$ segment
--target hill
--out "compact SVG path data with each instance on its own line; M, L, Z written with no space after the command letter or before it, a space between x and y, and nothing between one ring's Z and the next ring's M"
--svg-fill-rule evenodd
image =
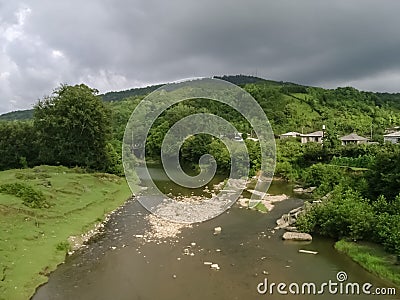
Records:
M31 110L23 110L15 111L7 113L0 115L0 120L10 121L15 120L25 120L32 119L33 117L33 109L29 109Z
M164 85L165 84L159 84L140 88L133 88L128 90L107 92L107 93L99 95L105 102L119 101L130 97L145 96L155 90ZM245 75L224 75L222 76L214 76L214 78L221 79L232 83L238 85L242 86L246 84L254 83L267 82L274 85L285 84L281 82L267 80L257 77ZM31 109L29 110L25 110L15 111L7 113L0 115L0 120L4 120L8 121L13 120L25 120L33 118L33 110Z
M290 82L276 81L245 75L224 75L213 77L231 82L245 88L259 103L267 115L276 134L280 134L289 131L297 131L306 133L315 130L319 130L323 124L334 130L339 134L347 134L353 132L369 137L372 129L375 140L381 140L386 128L400 125L400 94L364 92L350 87L343 87L335 89L327 89L305 86ZM142 88L135 88L123 91L111 92L99 95L104 101L109 102L115 114L114 126L123 128L132 110L140 99L161 86L161 84ZM0 116L0 120L24 120L32 118L32 110L26 110L8 113ZM210 112L217 113L222 111L216 106Z

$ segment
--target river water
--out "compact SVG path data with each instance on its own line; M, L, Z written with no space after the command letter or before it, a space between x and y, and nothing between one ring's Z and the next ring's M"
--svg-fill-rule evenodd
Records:
M257 292L258 284L265 281L278 283L283 282L288 285L292 283L314 282L319 287L322 283L332 281L337 282L336 275L339 271L347 272L348 282L362 283L369 282L375 287L392 287L388 283L370 274L354 263L346 256L334 251L332 240L315 237L311 243L281 241L283 230L274 230L276 219L291 209L300 206L304 200L291 198L276 205L272 211L266 214L244 209L236 205L218 217L190 228L184 228L178 237L164 240L160 243L146 242L134 235L142 234L150 227L145 217L148 213L136 200L129 201L113 215L106 227L104 233L96 238L88 247L80 250L71 256L50 275L49 282L38 289L32 300L65 299L104 300L108 299L125 300L155 300L160 299L187 300L207 299L211 300L230 299L400 299L395 296L378 296L329 294L327 288L323 295L280 295L275 289L272 294L261 294ZM274 194L291 193L291 187L284 182L272 182L269 192ZM177 189L155 170L160 185L165 189ZM217 263L222 268L216 272L203 262ZM317 255L298 253L299 249L318 251ZM183 250L192 243L197 243L189 249L194 255L184 255ZM222 232L217 235L213 234L215 226L222 226ZM178 189L179 193L186 192Z

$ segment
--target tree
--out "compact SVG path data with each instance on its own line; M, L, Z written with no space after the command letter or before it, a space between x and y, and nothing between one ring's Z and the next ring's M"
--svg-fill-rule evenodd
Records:
M384 195L388 201L392 201L400 192L399 188L400 180L400 148L396 145L387 145L392 148L392 150L383 148L380 153L377 154L374 165L372 166L367 175L367 179L369 184L369 190L371 198L375 199L381 195Z
M98 91L83 84L73 86L63 85L55 89L52 95L41 100L35 105L34 112L34 125L38 132L40 147L39 157L42 163L70 166L81 166L101 170L106 170L109 166L109 145L107 146L110 136L110 112L100 98L96 96Z
M38 151L37 142L37 135L34 129L32 122L13 121L9 122L0 121L0 170L3 170L11 168L17 168L31 166L35 165L37 162Z

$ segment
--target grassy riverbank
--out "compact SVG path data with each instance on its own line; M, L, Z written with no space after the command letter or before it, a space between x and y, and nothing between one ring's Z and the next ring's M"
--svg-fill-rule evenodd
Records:
M348 242L344 240L341 240L335 243L335 249L346 254L365 269L383 279L390 281L398 287L400 287L400 265L396 264L396 258L394 254L389 254L383 250L381 246L369 243L364 243Z
M123 203L132 194L124 179L113 175L98 173L85 173L78 169L70 169L63 167L40 166L32 169L16 170L11 170L0 172L0 187L15 185L27 187L29 191L44 197L45 204L43 208L33 208L23 204L24 196L20 194L14 195L10 192L0 194L0 299L27 300L34 292L36 287L48 280L46 275L65 259L67 237L74 235L79 235L104 218L105 213L112 211Z

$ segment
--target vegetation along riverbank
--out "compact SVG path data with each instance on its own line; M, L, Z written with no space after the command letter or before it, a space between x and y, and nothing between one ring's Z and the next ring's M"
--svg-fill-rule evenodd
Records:
M0 299L28 299L34 292L37 286L47 281L47 275L56 268L58 264L62 263L70 246L67 241L69 236L78 236L90 230L96 223L101 222L106 214L124 203L132 194L124 179L117 176L103 173L85 173L81 168L74 168L43 166L39 166L29 169L15 169L0 172Z
M356 262L360 264L365 269L381 278L389 280L393 283L398 287L400 287L400 265L398 261L396 256L392 254L388 254L382 247L372 244L368 243L359 243L342 240L335 243L335 248L339 251L346 254Z

